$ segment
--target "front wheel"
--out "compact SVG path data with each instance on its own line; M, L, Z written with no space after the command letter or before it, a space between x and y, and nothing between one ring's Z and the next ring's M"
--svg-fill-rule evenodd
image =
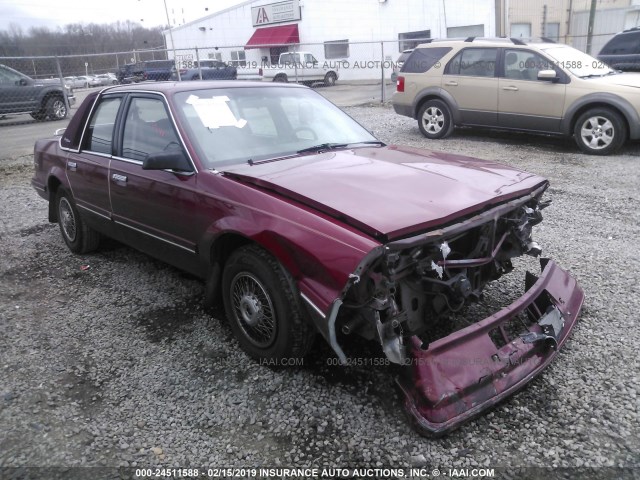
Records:
M60 229L63 239L71 251L75 253L86 253L97 249L100 241L100 234L91 228L87 226L78 213L76 206L70 194L64 188L59 188L55 197L57 217Z
M450 135L454 127L452 116L449 107L441 100L434 99L426 102L419 110L418 119L419 129L424 136L430 139L437 139L444 138Z
M52 97L47 100L45 110L48 117L53 120L57 120L64 119L67 115L67 108L63 97Z
M597 155L606 155L614 152L620 148L625 142L627 134L626 125L622 117L618 113L606 108L593 108L582 114L576 121L574 132L575 140L579 148L585 153Z
M241 347L251 358L275 361L302 357L309 351L315 336L315 329L304 317L297 290L292 278L280 263L266 251L256 246L245 246L235 251L226 262L222 277L222 289L225 312L231 328Z

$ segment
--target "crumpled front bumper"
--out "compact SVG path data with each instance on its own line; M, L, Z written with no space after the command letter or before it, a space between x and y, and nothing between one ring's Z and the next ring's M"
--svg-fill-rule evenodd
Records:
M414 425L421 434L432 436L442 435L490 408L528 383L550 363L566 340L575 324L584 299L584 294L574 278L548 259L541 259L542 274L538 277L528 273L525 283L525 294L511 305L483 320L431 343L426 350L422 349L420 340L414 336L409 347L411 365L407 376L397 380L405 395L405 407ZM499 348L489 333L501 332L506 335L505 325L524 311L534 321L526 335L518 335Z

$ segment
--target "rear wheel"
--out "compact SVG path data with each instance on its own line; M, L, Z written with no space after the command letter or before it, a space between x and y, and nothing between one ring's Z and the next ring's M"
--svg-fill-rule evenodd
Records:
M626 125L622 117L615 111L605 108L593 108L582 114L576 121L574 132L575 140L579 148L585 153L597 155L606 155L614 152L620 148L624 143L626 139L627 133Z
M288 79L286 75L284 74L277 74L273 81L276 82L283 83L287 83L288 81Z
M420 109L418 115L418 122L421 133L427 138L434 139L445 138L451 134L454 126L452 116L449 107L441 100L434 99L426 102Z
M332 72L329 72L325 75L324 80L324 85L328 87L330 86L334 86L336 84L337 78L336 74Z
M48 117L53 120L59 120L65 118L67 115L67 108L63 97L51 97L47 100L45 110Z
M225 312L231 328L242 348L249 356L258 359L278 360L303 357L311 347L315 334L315 328L303 317L303 308L300 304L299 295L292 278L280 263L264 250L256 246L251 245L237 249L226 262L222 278L222 290Z
M70 194L63 188L59 188L55 197L57 217L60 229L63 239L71 251L75 253L86 253L97 249L100 241L100 234L86 225L79 215L74 202Z

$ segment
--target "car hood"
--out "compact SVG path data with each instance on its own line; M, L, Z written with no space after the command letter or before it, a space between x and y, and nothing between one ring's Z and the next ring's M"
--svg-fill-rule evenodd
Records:
M600 84L604 86L609 85L616 85L620 86L640 88L640 73L628 73L620 73L613 75L609 75L601 77L596 77L585 79L594 84Z
M340 220L381 241L389 241L446 224L487 207L527 193L547 181L542 177L500 164L462 156L398 146L340 150L250 165L234 166L221 173L227 177L278 193Z

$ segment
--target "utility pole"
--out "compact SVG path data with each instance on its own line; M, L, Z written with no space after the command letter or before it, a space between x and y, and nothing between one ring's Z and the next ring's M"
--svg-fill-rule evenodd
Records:
M591 55L592 44L593 30L595 17L597 0L591 0L591 6L589 15L588 28L587 36L586 53Z

